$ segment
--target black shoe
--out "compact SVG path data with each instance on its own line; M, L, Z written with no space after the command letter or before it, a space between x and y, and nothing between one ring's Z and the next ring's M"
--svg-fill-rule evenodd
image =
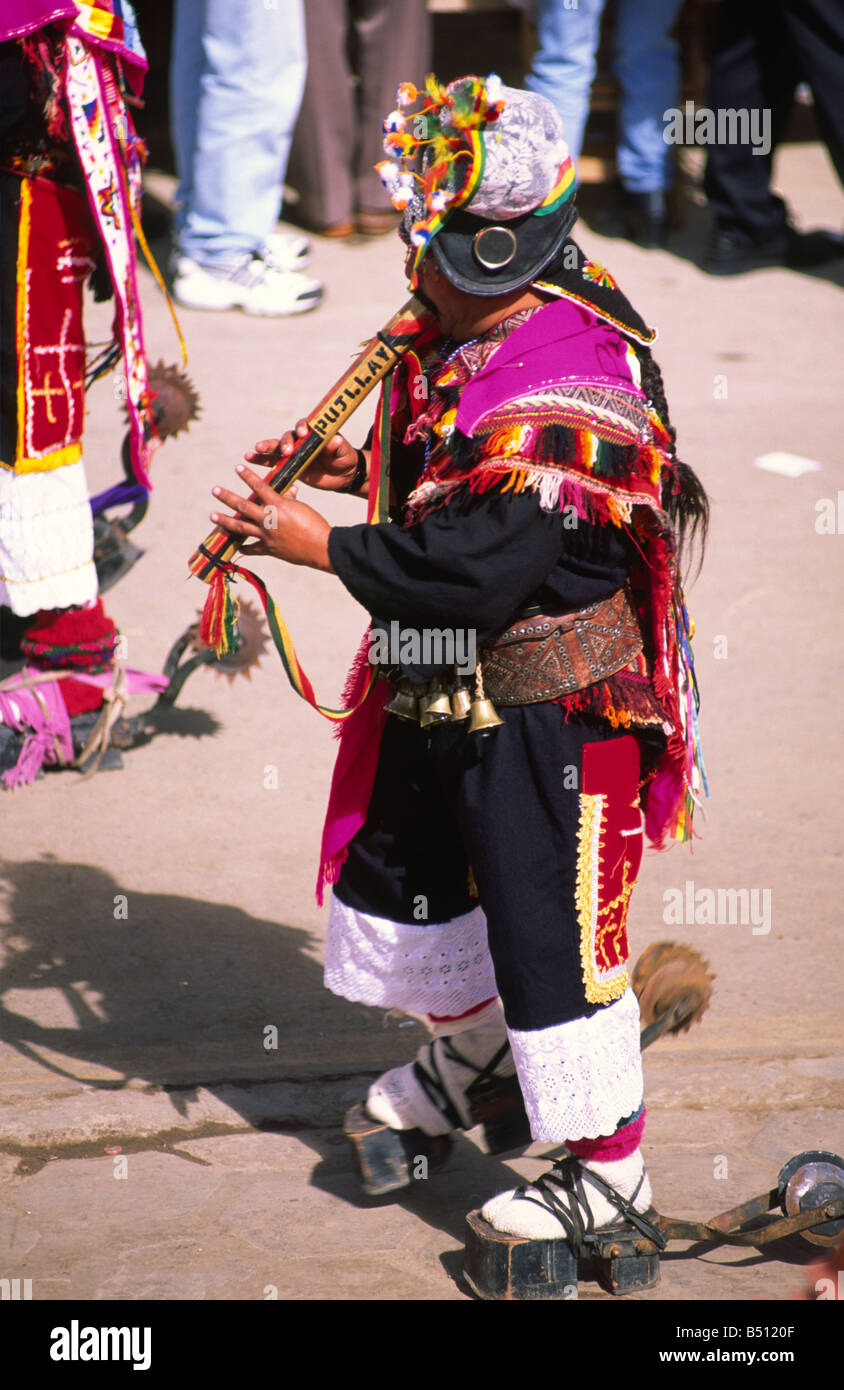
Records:
M762 240L755 240L748 234L737 229L714 228L701 268L710 274L723 275L741 274L757 269L775 266L797 269L819 266L844 255L844 237L825 231L798 233L791 225L786 227Z
M822 229L801 234L790 228L786 265L795 269L816 267L844 257L844 236Z
M661 190L639 193L622 190L621 201L621 213L624 226L624 234L627 239L649 249L659 248L665 245L668 228L667 202L665 192Z
M620 183L616 188L615 205L601 213L595 220L595 228L602 236L621 237L649 249L665 246L668 227L666 192L659 190L643 193L628 192Z

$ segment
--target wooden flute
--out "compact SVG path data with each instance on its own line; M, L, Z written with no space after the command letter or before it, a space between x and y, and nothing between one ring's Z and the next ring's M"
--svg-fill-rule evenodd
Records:
M354 362L307 417L308 433L296 443L293 453L271 466L265 479L276 493L283 494L313 461L326 442L340 431L355 410L433 321L430 312L416 297L411 297L375 336L367 342ZM188 563L191 573L206 583L210 582L219 561L229 561L237 552L243 542L232 538L229 533L219 527L214 529L192 555ZM257 500L253 492L249 500Z

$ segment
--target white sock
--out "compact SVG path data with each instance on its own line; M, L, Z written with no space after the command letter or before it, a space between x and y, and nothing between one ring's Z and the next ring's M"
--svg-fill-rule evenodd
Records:
M457 1127L437 1102L437 1088L441 1085L458 1115L460 1128L470 1128L472 1122L465 1090L508 1039L501 1002L496 999L478 1012L459 1020L442 1021L432 1025L436 1039L420 1048L416 1061L432 1082L431 1095L420 1081L413 1062L388 1071L373 1084L368 1093L366 1108L371 1116L394 1129L420 1128L429 1135L445 1135ZM495 1076L512 1077L515 1067L509 1050L495 1068ZM472 1065L466 1067L450 1056L452 1038L454 1051Z
M556 1216L544 1189L531 1185L521 1189L509 1190L490 1199L481 1210L483 1218L498 1231L529 1239L566 1239L566 1228ZM632 1206L636 1212L643 1213L651 1206L652 1194L640 1148L624 1158L610 1162L579 1160L582 1170L594 1172L629 1202L643 1178ZM617 1208L584 1176L582 1180L585 1197L595 1228L610 1226L624 1220ZM545 1177L554 1199L569 1212L577 1205L575 1195L553 1182L553 1169ZM580 1217L583 1226L587 1224L587 1214L581 1210Z

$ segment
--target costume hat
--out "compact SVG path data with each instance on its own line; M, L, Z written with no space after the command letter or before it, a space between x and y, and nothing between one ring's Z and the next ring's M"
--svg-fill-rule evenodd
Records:
M529 284L556 255L575 219L574 199L575 178L559 115L551 103L537 94L505 87L494 73L487 78L463 77L443 88L431 75L423 93L407 82L397 89L397 107L384 121L385 151L392 157L377 166L395 206L404 212L403 233L414 253L411 284L415 287L419 262L430 247L446 277L458 288L476 295L499 295Z

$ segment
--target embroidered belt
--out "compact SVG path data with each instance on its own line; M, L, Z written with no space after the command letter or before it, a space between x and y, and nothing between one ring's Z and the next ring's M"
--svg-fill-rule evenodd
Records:
M554 699L602 680L622 669L642 650L642 637L637 617L626 589L621 589L610 597L576 612L558 616L537 615L521 619L480 652L485 695L497 706L514 706Z

